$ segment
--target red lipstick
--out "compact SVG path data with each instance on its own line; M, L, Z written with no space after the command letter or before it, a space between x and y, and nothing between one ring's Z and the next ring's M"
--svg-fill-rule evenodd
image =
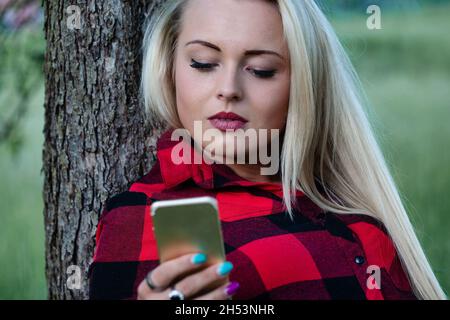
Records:
M216 114L208 118L208 119L214 127L218 129L223 131L230 130L236 130L244 127L248 120L232 112L226 113L228 112L220 112Z

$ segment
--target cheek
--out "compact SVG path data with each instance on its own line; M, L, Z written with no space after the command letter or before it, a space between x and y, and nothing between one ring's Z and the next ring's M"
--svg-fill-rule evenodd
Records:
M284 125L286 120L289 102L289 83L283 84L266 88L265 87L264 94L259 94L255 96L256 102L252 104L255 108L254 113L257 117L255 123L256 126L262 128L276 128L281 129Z
M187 69L186 71L186 66L177 65L177 70L175 78L176 94L176 103L177 109L181 122L185 128L190 127L190 122L192 122L195 117L199 109L195 107L197 104L197 88L195 84L195 79L193 79L192 75Z

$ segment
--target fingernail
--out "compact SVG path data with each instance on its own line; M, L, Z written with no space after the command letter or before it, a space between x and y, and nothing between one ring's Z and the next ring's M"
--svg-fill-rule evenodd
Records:
M225 293L230 296L234 294L239 288L240 286L238 282L234 281L233 280L230 284L229 283L225 289Z
M219 266L217 271L220 276L223 276L229 273L233 268L233 264L231 262L227 261L225 261Z
M201 253L197 253L199 254L194 255L191 260L192 263L195 264L201 264L205 262L206 262L207 258L205 254Z

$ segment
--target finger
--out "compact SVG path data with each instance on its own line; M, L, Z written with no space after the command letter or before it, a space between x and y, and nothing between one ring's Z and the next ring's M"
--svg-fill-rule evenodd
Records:
M174 279L187 272L194 271L204 266L206 261L206 255L193 253L195 254L188 254L165 262L156 267L152 272L151 279L155 286L166 290L170 284L174 282ZM158 291L152 290L144 279L138 286L138 298L145 298L147 295L162 292Z
M210 291L215 288L222 285L227 282L227 276L231 271L233 267L232 263L226 260L225 262L212 265L204 270L188 276L183 279L176 284L176 289L182 292L186 298L192 297L198 294L202 294L206 290Z
M184 274L192 272L203 267L206 261L206 256L202 253L192 253L194 254L189 254L163 262L153 270L152 275L152 280L155 285L160 288L167 288L171 284L179 277Z
M161 292L156 292L151 289L146 282L145 279L142 281L141 281L138 287L137 292L137 299L140 300L147 300L153 297L155 297Z
M236 293L239 288L239 283L235 281L232 281L227 283L208 293L195 298L192 300L231 300L233 295Z
M137 300L169 300L169 294L172 288L168 288L163 291L159 292L152 291L148 286L144 280L140 284L139 283Z

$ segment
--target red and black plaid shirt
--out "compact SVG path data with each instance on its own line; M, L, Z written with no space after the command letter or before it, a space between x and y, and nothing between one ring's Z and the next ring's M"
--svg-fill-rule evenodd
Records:
M171 150L179 141L171 141L171 129L157 141L157 161L149 173L131 185L129 190L108 199L97 229L94 259L89 269L90 299L136 299L137 287L147 273L158 265L157 247L152 228L150 205L155 201L208 195L217 198L227 260L235 265L228 278L240 282L240 287L233 300L246 299L416 299L401 265L393 245L384 227L379 221L365 215L341 215L323 211L301 192L296 193L298 206L295 212L295 223L290 219L282 205L282 188L280 184L251 182L238 176L224 164L185 164L175 165L171 160ZM380 281L378 290L369 277L371 264L379 267Z

